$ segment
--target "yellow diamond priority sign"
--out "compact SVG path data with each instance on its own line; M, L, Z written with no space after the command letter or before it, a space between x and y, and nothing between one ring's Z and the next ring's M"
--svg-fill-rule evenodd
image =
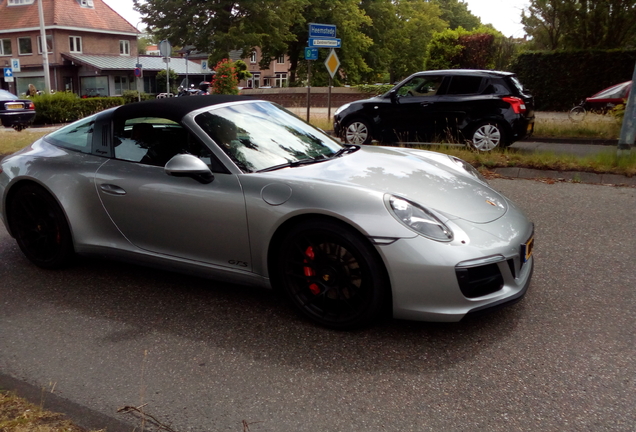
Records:
M336 53L334 49L331 49L329 54L326 60L325 61L325 65L332 78L333 78L338 69L340 65L340 62Z

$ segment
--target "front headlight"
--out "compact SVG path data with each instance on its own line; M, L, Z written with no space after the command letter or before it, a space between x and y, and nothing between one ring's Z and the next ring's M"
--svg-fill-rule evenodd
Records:
M479 171L470 164L463 160L454 156L449 156L450 159L456 164L463 168L464 172L465 171L483 183L487 183L487 181Z
M402 198L391 196L389 199L390 206L392 213L398 220L411 229L428 238L439 241L451 241L453 238L453 233L448 227L428 210Z
M347 103L341 106L335 111L334 115L337 115L348 108L350 105L350 103Z

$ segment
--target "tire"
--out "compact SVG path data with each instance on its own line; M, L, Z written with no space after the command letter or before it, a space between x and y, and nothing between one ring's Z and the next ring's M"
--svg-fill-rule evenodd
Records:
M351 229L336 222L315 220L295 226L285 234L278 249L277 270L278 279L295 307L304 315L316 323L329 328L344 330L366 326L378 317L390 301L388 282L383 263L376 252L367 240Z
M579 105L574 107L569 111L568 116L571 121L575 122L579 122L584 120L586 116L587 112L584 107Z
M469 145L480 151L489 151L506 142L504 133L500 125L495 122L482 122L475 126L469 136Z
M34 184L28 184L20 187L11 196L7 206L7 218L10 229L20 248L27 258L37 266L48 269L61 268L69 264L74 254L72 238L64 213L54 198L43 188Z
M371 130L369 125L367 121L360 119L356 119L346 124L346 125L343 129L343 138L346 143L351 144L357 145L370 144L372 140Z

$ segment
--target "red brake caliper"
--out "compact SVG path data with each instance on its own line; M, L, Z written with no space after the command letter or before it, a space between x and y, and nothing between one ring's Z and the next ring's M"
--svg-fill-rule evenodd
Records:
M314 260L315 256L312 246L308 246L305 252L306 259L304 259L304 263L309 264L308 260ZM304 275L307 277L311 277L315 276L315 271L312 267L308 266L304 266ZM312 294L316 295L320 294L320 289L316 283L310 283L309 288Z

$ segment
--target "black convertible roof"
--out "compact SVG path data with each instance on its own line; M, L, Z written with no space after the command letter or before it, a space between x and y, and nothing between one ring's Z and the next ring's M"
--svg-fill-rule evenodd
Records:
M130 118L140 116L148 116L165 118L178 122L187 114L195 110L209 106L231 102L251 100L256 100L245 96L223 95L210 95L206 96L194 96L157 99L129 104L116 108L113 114L114 118Z

